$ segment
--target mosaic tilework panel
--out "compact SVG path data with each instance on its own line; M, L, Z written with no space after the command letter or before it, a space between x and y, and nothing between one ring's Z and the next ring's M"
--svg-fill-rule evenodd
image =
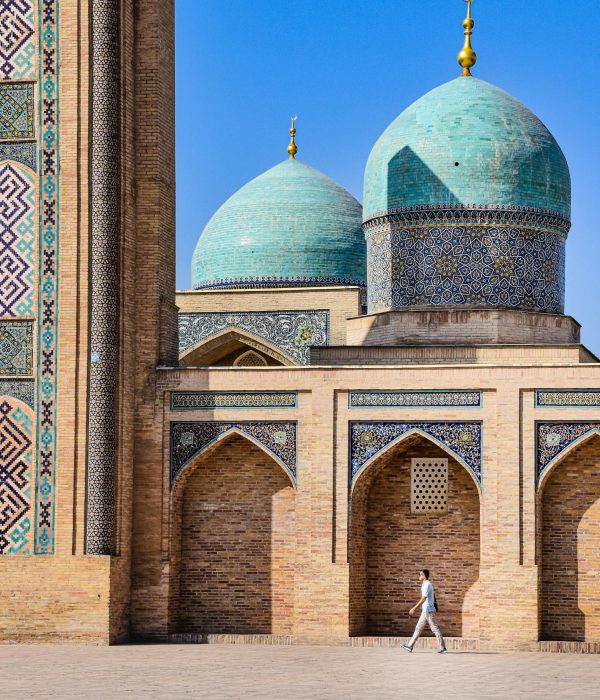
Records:
M56 428L58 313L59 272L58 261L59 239L59 155L60 151L59 106L59 72L58 49L59 43L58 0L46 0L38 3L38 21L41 58L38 62L39 102L38 114L40 139L39 186L39 215L40 219L38 301L38 365L36 487L36 508L34 538L34 550L36 554L52 554L54 550L55 471Z
M31 554L30 541L31 521L30 516L32 492L33 423L31 413L7 399L1 399L0 404L0 554Z
M212 313L185 313L179 315L179 350L180 354L202 341L227 329L238 329L249 332L268 341L301 364L309 364L310 345L320 346L328 344L328 311L282 311L282 312Z
M0 5L0 79L4 80L35 79L35 48L34 25L34 0L1 0Z
M374 408L383 407L482 407L482 391L408 391L350 391L349 396L349 404L350 408L367 407Z
M560 234L508 226L445 226L405 228L384 224L367 232L368 288L368 307L370 313L396 308L425 305L457 305L513 307L542 310L562 314L564 305L565 238Z
M195 456L228 432L235 431L248 436L253 440L261 445L281 464L290 475L295 484L297 480L297 443L296 436L297 432L296 423L292 422L191 422L185 423L173 422L171 426L170 444L171 448L171 485L173 485L178 476L187 463Z
M350 485L352 485L364 466L368 462L391 443L412 431L416 431L432 438L464 462L481 485L482 479L482 424L478 422L362 422L350 424L350 452L351 458Z
M31 375L33 370L33 321L0 321L0 375Z
M537 407L600 407L600 389L598 390L536 390L535 395L535 403Z
M188 410L230 408L295 408L297 404L297 393L293 392L214 392L207 391L203 392L172 392L170 404L172 410Z
M0 83L0 139L14 139L31 138L35 137L34 126L34 88L33 83Z
M35 387L34 380L12 379L0 379L0 396L4 396L17 399L32 408L34 408L35 398Z
M9 162L2 162L0 166L0 315L16 317L33 315L34 293L35 211L35 187L33 173L20 166L16 166Z
M36 156L36 146L35 142L4 142L0 143L0 163L5 160L12 160L26 166L35 172L37 159Z
M587 434L594 432L600 433L600 422L551 423L539 422L536 424L537 442L537 475L539 480L543 473L560 455L565 449Z

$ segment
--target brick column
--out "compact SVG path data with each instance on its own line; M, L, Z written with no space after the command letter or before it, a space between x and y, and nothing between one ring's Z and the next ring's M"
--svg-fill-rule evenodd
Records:
M90 324L91 346L87 476L86 553L100 555L113 554L115 549L116 517L115 501L116 481L116 450L117 390L119 355L119 255L120 233L120 6L119 0L92 0L92 95L91 134L91 313Z

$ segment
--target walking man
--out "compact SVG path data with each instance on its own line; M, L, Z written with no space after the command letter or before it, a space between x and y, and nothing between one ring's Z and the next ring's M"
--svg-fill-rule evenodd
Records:
M421 583L421 598L409 612L409 615L414 615L420 604L423 607L413 635L409 643L400 645L411 653L415 644L422 632L426 623L428 623L438 642L438 653L446 653L446 649L444 639L435 619L437 608L435 601L434 587L429 580L429 569L422 569L419 574L419 579Z

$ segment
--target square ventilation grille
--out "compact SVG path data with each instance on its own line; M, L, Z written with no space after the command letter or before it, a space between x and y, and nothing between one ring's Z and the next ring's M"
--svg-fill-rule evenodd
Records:
M416 514L430 514L434 515L447 513L448 509L448 459L442 458L412 458L411 463L411 513Z

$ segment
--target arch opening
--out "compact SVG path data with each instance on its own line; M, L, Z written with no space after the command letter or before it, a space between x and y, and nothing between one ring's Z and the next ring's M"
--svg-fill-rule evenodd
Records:
M600 641L600 604L597 593L597 582L600 576L600 554L597 543L600 539L600 435L596 431L585 436L554 463L543 476L538 493L538 562L540 566L540 612L541 626L540 635L543 640L574 641L579 642Z
M294 618L295 522L295 492L288 474L264 449L240 433L232 432L198 455L176 482L172 494L170 548L170 603L169 626L171 632L246 634L292 634Z
M424 435L413 434L382 453L372 461L356 481L350 501L349 554L350 576L350 635L411 636L416 620L408 616L408 611L420 597L418 574L420 569L429 567L440 611L439 622L445 636L477 638L479 633L480 502L479 491L471 474L451 453ZM415 480L414 465L422 462L447 463L446 505L438 510L419 509L414 498L419 485Z

